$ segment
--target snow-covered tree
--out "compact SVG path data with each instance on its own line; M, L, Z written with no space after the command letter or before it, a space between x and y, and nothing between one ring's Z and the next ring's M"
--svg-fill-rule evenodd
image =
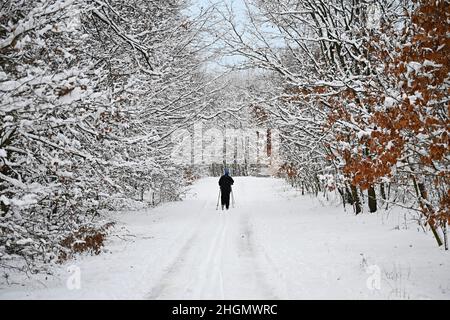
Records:
M100 241L106 229L97 220L101 208L118 209L142 198L143 190L152 190L160 201L178 199L184 183L182 169L173 165L170 157L171 145L170 134L178 128L189 126L207 105L202 102L208 92L204 89L213 81L201 72L202 64L209 57L202 52L210 43L201 36L209 12L202 12L195 18L187 18L183 13L186 1L104 1L43 0L39 1L6 1L1 4L0 27L0 116L2 120L0 130L0 258L4 261L20 256L27 262L64 260L73 250L84 249L80 244L90 236Z
M246 30L239 29L230 14L224 13L230 32L221 36L228 49L247 58L247 65L270 70L282 85L275 85L265 110L282 134L282 151L285 161L282 170L292 182L316 192L326 188L338 190L344 202L351 202L357 215L363 210L362 201L367 200L370 212L376 211L381 205L392 203L422 212L440 245L441 241L436 229L440 226L445 236L448 219L448 127L448 55L445 50L448 26L448 1L358 1L338 0L330 1L312 0L298 1L280 0L274 1L257 0L246 1L250 25ZM397 200L400 193L403 201Z

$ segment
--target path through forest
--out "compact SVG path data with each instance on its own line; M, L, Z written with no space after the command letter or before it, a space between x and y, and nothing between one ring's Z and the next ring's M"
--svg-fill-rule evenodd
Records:
M308 196L302 196L279 179L248 177L237 177L234 189L236 207L226 211L216 210L218 186L216 178L201 179L191 188L184 201L166 204L154 209L131 213L117 213L112 217L118 222L115 233L108 242L105 252L98 256L82 257L56 270L53 277L29 279L26 286L0 287L0 298L151 299L365 299L450 298L450 260L435 245L432 236L419 231L411 224L407 230L403 229L403 216L395 212L354 216L351 212L345 213L341 206ZM79 271L81 288L69 290L66 283L70 276L66 270L70 266Z

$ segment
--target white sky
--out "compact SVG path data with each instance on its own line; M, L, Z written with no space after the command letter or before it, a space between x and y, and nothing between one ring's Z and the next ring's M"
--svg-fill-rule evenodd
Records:
M191 0L192 6L190 10L192 15L199 13L201 8L205 9L210 7L217 4L219 8L226 4L233 9L234 20L238 30L243 30L247 24L248 26L249 20L245 0ZM261 32L265 34L265 41L271 44L275 47L279 47L284 46L284 41L280 34L278 33L276 28L269 24L259 26ZM212 67L213 69L217 68L222 69L221 66L225 65L236 64L244 62L246 59L241 56L227 56L214 63L208 64L208 68ZM255 46L258 41L246 32L245 31L244 38L249 41L255 41L255 43L249 43ZM251 1L248 1L251 10L258 10L252 8Z
M201 8L207 8L214 4L218 4L219 6L225 4L231 6L235 16L235 21L240 27L246 24L247 18L246 12L246 8L244 0L191 0L192 5L191 9L194 15L199 12ZM232 57L225 57L218 61L217 60L217 64L212 64L213 68L219 67L224 64L233 64L241 62L245 59L237 55Z
M237 21L241 20L243 24L244 22L245 24L246 17L245 12L246 8L243 0L221 0L223 1L217 0L191 0L193 7L195 7L199 8L204 7L204 8L208 7L212 4L222 4L227 3L225 4L231 5L236 14Z

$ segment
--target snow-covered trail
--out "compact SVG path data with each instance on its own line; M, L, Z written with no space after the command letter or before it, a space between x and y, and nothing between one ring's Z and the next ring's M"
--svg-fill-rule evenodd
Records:
M270 285L266 275L271 267L261 263L262 256L255 238L253 227L254 214L264 208L273 212L277 210L276 196L271 189L272 184L258 183L258 179L242 179L236 178L236 187L234 193L238 206L227 211L216 210L217 192L216 179L204 179L195 186L195 192L186 203L186 208L175 223L186 224L182 240L177 241L179 249L176 254L169 258L162 275L152 287L146 298L155 299L176 299L180 298L193 299L247 299L251 298L272 299L278 297L277 288ZM191 208L195 208L195 220L185 216Z
M357 216L343 212L342 207L331 205L309 196L302 196L279 179L246 177L236 177L234 189L236 207L226 211L216 210L218 190L216 178L201 179L192 187L185 201L167 204L154 209L131 213L118 213L113 216L117 221L117 235L107 242L107 253L91 257L84 256L56 270L54 276L27 279L25 286L0 284L0 299L14 298L87 299L396 299L421 298L450 299L450 255L436 247L431 236L417 231L413 224L408 230L398 230L397 226L404 223L396 213L365 214ZM70 264L79 269L81 289L69 290L65 282L71 276L64 271Z

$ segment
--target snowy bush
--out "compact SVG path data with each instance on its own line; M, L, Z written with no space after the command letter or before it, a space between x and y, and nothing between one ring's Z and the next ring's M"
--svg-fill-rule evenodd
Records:
M189 125L202 108L196 102L204 96L203 86L210 80L200 74L199 48L202 44L197 30L206 17L201 15L198 21L188 21L181 12L185 1L177 0L168 2L135 0L131 1L52 0L24 1L7 0L0 7L0 119L0 255L3 265L12 258L22 257L28 264L54 261L63 254L77 233L94 233L102 229L97 224L101 209L115 210L149 205L138 198L143 190L154 189L161 193L161 202L178 199L184 185L182 169L172 165L170 157L170 133L177 128ZM99 238L96 247L104 240ZM74 252L84 251L77 247Z

